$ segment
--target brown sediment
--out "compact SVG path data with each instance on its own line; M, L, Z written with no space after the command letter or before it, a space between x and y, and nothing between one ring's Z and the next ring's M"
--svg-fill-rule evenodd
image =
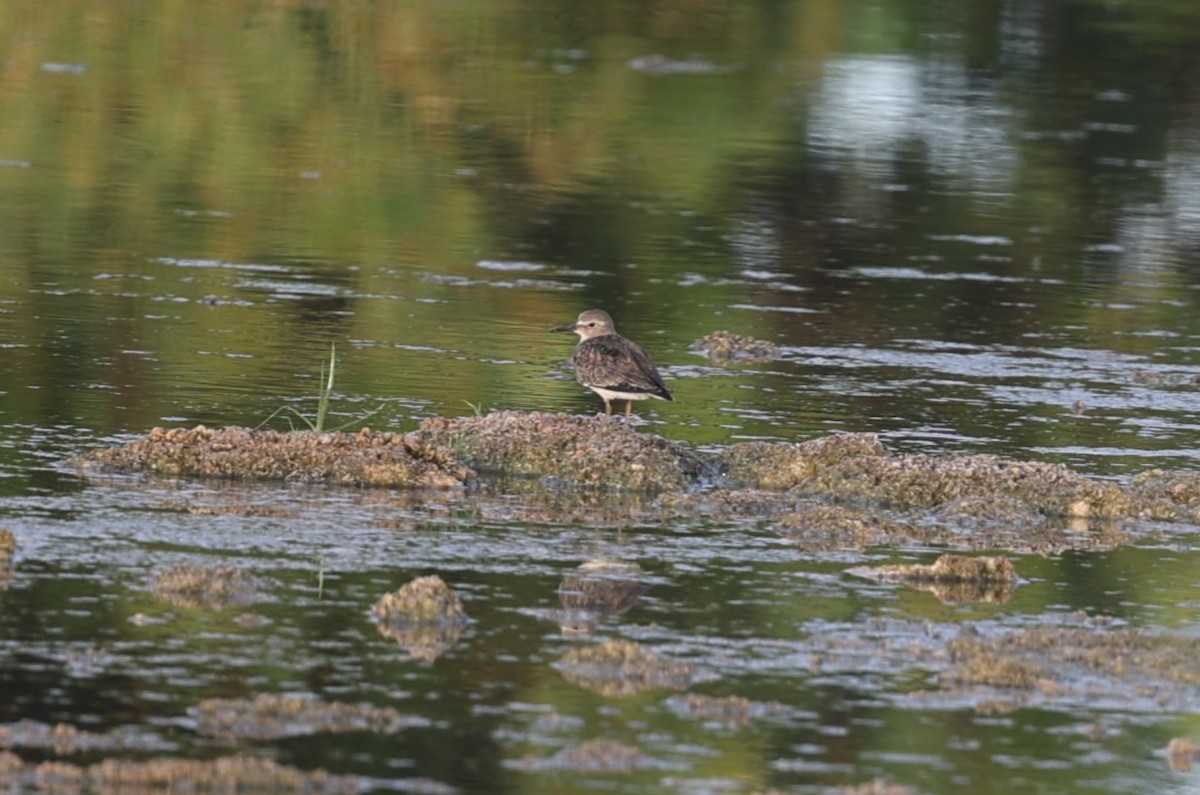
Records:
M460 487L475 474L456 460L450 451L432 444L424 437L411 434L378 433L365 429L357 433L282 432L231 427L216 429L199 426L189 429L152 429L147 435L121 445L94 450L75 459L75 463L85 471L142 471L172 476L301 481L320 481L348 485L447 488Z
M469 620L457 594L436 574L412 580L397 590L383 595L375 604L372 610L375 617L378 631L407 649L414 658L430 661L438 657L457 642Z
M405 716L390 707L385 708L271 694L261 694L252 699L206 699L195 707L196 732L203 736L237 739L267 740L323 732L367 731L387 734L411 726L425 724L424 720Z
M151 584L151 590L155 595L181 607L189 608L204 607L221 611L232 606L245 606L265 599L263 591L274 587L273 581L255 576L246 571L223 563L212 566L200 566L188 563L182 563L170 567L156 574Z
M690 664L665 658L644 649L640 644L623 640L610 640L603 643L574 649L566 653L557 665L566 679L608 697L629 695L647 690L663 688L680 690L690 685L696 674L695 668Z
M728 331L720 330L711 333L695 341L689 346L689 350L704 356L720 364L740 362L763 362L772 360L778 357L779 353L777 346L770 342L743 335L736 334Z

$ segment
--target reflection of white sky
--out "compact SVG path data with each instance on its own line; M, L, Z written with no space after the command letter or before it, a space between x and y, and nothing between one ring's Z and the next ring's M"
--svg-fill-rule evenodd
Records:
M1193 118L1176 126L1169 137L1164 180L1164 198L1174 232L1189 239L1193 243L1200 242L1200 119Z
M852 161L862 171L883 180L895 179L896 164L903 155L911 156L914 142L933 172L966 179L975 193L1008 195L1011 191L1018 159L1010 121L1011 111L988 92L970 88L964 65L948 60L921 61L905 56L854 56L828 62L812 104L808 127L808 146L828 157Z

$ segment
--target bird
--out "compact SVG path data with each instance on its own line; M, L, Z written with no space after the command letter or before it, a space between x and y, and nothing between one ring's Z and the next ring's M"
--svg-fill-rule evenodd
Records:
M575 323L553 327L550 332L573 332L581 337L572 354L572 364L577 381L604 399L606 416L612 417L612 400L626 400L626 417L631 417L633 401L651 398L673 401L673 395L665 385L651 358L639 345L617 333L612 317L604 310L590 309L581 313Z

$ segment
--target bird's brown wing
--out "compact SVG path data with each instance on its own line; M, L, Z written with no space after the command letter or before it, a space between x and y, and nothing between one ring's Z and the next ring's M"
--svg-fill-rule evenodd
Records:
M586 340L577 346L573 355L573 362L577 379L586 386L593 386L620 392L643 393L660 397L667 400L673 400L672 394L663 382L651 359L642 348L628 340L611 334Z

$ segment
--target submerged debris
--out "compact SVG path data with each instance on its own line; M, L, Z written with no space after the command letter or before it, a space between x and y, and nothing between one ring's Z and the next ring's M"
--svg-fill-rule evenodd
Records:
M379 633L393 639L406 648L413 657L428 661L436 659L457 641L469 620L456 593L436 574L412 580L396 591L384 594L373 607Z
M666 659L643 649L640 644L623 640L610 640L600 644L574 649L563 656L558 666L566 679L608 697L628 695L656 688L683 689L690 685L696 674L695 667L687 663Z
M252 699L205 699L195 708L196 732L203 736L237 739L266 740L325 732L369 731L379 733L392 733L408 726L423 724L422 720L403 716L394 709L269 694L261 694Z
M411 434L376 433L366 429L354 434L335 432L320 433L307 431L289 433L233 427L212 430L202 425L191 429L153 429L146 435L125 444L91 451L74 460L84 471L143 471L173 476L302 481L323 481L346 485L447 488L460 487L475 474L456 460L450 451L428 443L424 437Z
M603 617L623 614L633 607L648 587L640 567L635 564L611 560L594 560L583 563L575 570L565 575L558 588L559 599L565 611L560 623L566 631L591 632L596 620Z
M769 342L721 330L713 332L693 342L688 350L707 357L718 363L741 362L764 362L777 358L779 352L777 346Z
M1017 578L1015 569L1009 560L1002 556L987 556L971 557L944 553L932 564L897 564L874 567L857 567L849 569L848 573L881 581L900 582L931 593L941 601L947 603L981 602L1004 603L1011 597Z
M1195 700L1200 683L1200 671L1194 663L1200 653L1200 638L1148 633L1130 628L1103 631L1081 628L1042 626L985 639L957 638L947 645L953 667L940 677L943 684L980 685L1038 691L1051 696L1092 686L1097 692L1078 695L1112 696L1115 682L1125 681L1143 697L1168 703L1180 695L1179 687L1191 688L1190 700Z
M151 582L151 589L155 595L180 607L189 608L204 607L216 610L223 610L232 606L245 606L264 599L262 591L274 587L273 581L257 577L241 569L223 563L212 566L200 566L189 563L181 563L170 567L158 573Z
M605 738L595 738L570 746L549 757L526 756L512 766L530 770L561 770L591 773L631 773L643 768L660 766L657 762L637 748L617 741Z
M711 721L730 726L744 726L753 718L779 711L784 707L778 702L758 702L739 696L716 697L700 694L688 694L683 696L674 696L667 700L666 704L682 715L706 721Z
M500 411L483 417L431 418L424 421L416 433L430 444L451 447L471 466L481 471L546 478L571 487L599 487L654 491L681 489L693 482L705 468L702 459L685 445L635 430L623 421L602 416L575 416L534 412Z

